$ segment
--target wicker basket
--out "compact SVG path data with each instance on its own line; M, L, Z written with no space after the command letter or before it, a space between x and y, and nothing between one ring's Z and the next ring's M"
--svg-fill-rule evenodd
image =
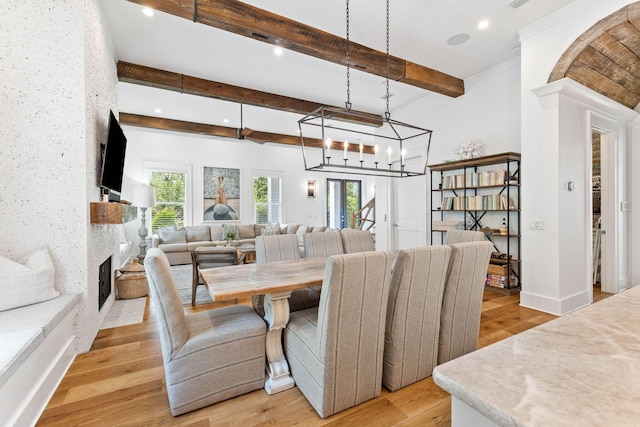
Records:
M118 270L121 274L117 277L116 282L117 293L119 299L126 299L139 298L148 295L149 289L144 267L138 263L138 259L134 258L131 263Z
M490 274L500 276L507 276L508 274L508 265L501 265L489 264L487 273Z

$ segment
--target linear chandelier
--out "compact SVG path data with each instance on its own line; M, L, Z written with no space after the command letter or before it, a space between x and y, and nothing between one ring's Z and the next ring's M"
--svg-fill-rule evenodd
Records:
M298 121L299 131L305 170L323 172L381 176L400 178L417 176L426 174L432 131L392 119L389 110L389 70L390 66L389 45L389 0L386 3L386 111L382 119L382 125L375 129L360 124L365 115L351 109L350 92L350 50L349 27L349 0L346 0L346 53L347 75L347 98L344 108L329 107L323 106L308 114ZM309 147L305 145L305 138L319 138L323 141L322 150L306 151ZM408 170L407 159L422 158L425 162L416 170ZM359 153L358 161L352 158L356 155L348 152Z

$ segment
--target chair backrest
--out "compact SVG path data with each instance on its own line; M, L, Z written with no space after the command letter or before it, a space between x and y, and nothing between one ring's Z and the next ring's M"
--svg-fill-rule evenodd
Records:
M469 242L450 245L452 250L444 293L441 319L438 356L438 365L475 350L478 342L483 293L490 256L494 245L490 241L482 242Z
M305 233L303 237L303 242L305 258L322 257L327 257L329 256L343 254L344 250L341 238L340 233L336 232L319 232L317 233Z
M204 250L200 251L196 250L192 251L192 257L197 264L197 267L201 269L209 268L213 268L234 265L238 265L238 253L235 247L208 247Z
M152 248L147 251L144 264L151 295L151 300L158 322L162 352L165 363L171 360L176 353L181 349L188 339L188 327L183 307L173 275L167 258L163 251L157 248Z
M319 348L314 349L324 363L324 392L335 397L325 404L329 406L324 413L334 413L380 395L382 380L382 361L384 346L384 330L392 266L395 259L395 253L391 251L385 252L367 252L330 256L327 261L318 311L317 335L316 342Z
M399 251L394 266L390 286L386 320L383 377L383 384L387 389L394 391L430 376L437 363L441 310L451 251L451 247L444 245L404 249Z
M485 234L479 231L465 230L448 230L445 235L445 240L444 244L447 245L476 241L485 241Z
M279 261L292 260L300 259L299 243L296 234L286 234L282 235L273 235L257 236L255 240L256 252L256 263L261 264Z
M370 251L375 251L375 244L372 233L367 230L344 229L339 232L341 236L344 249L344 253L350 253Z

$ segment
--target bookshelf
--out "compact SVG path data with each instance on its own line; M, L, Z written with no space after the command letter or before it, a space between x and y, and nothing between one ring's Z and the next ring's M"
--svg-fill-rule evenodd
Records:
M430 165L431 179L431 243L444 243L446 231L450 229L461 229L481 231L485 233L486 238L494 244L494 250L488 270L486 289L500 293L511 295L520 291L521 252L520 189L520 153L508 152L465 160Z

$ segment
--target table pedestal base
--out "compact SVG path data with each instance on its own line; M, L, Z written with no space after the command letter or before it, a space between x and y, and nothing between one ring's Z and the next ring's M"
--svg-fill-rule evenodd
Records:
M267 364L266 368L267 378L265 382L265 389L268 394L274 394L294 387L295 383L290 373L289 367L283 351L282 342L282 331L286 326L289 320L289 306L288 299L292 293L290 291L265 295L264 301L265 319L269 325L266 337L266 348Z

